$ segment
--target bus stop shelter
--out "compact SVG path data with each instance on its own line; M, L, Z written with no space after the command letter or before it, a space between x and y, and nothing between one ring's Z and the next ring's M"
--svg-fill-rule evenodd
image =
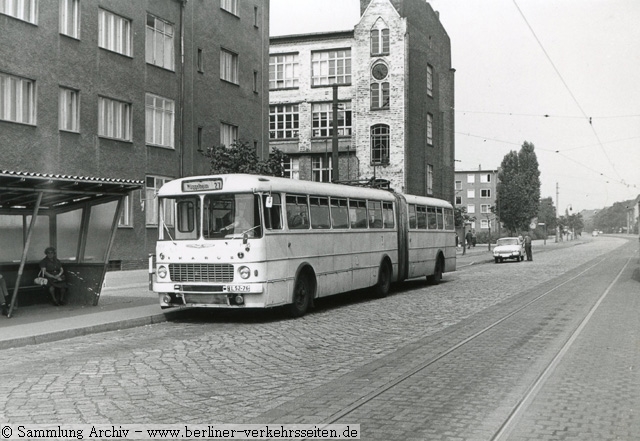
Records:
M97 306L118 224L126 196L132 191L142 188L144 181L50 174L4 171L0 171L0 273L5 280L10 298L8 317L12 315L19 299L28 300L35 298L48 299L47 289L33 283L39 272L39 263L44 257L44 249L51 245L57 249L57 257L62 263L69 286L67 300L69 304Z

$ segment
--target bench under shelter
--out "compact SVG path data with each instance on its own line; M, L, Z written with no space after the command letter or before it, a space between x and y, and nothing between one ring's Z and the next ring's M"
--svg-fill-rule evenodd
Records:
M6 281L10 298L8 317L12 315L20 299L20 306L49 301L48 290L33 283L39 272L39 263L44 257L44 248L54 246L57 250L57 258L61 260L69 287L66 298L68 304L97 306L119 220L127 195L143 186L144 181L9 171L0 171L0 273Z

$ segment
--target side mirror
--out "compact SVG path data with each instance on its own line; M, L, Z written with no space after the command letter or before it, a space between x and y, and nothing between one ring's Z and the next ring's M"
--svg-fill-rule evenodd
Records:
M243 245L246 245L248 241L248 235L249 234L245 233L243 235Z

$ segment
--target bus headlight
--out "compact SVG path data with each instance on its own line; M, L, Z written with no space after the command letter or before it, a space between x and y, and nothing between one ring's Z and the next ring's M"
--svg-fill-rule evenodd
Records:
M159 266L157 272L158 277L162 279L164 279L167 275L167 268L164 266Z
M241 266L238 270L238 272L241 278L243 279L247 279L250 277L251 273L250 269L249 268L245 266Z

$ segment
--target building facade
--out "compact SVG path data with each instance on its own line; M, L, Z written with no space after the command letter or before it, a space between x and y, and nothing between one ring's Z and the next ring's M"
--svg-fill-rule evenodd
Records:
M237 140L248 142L262 155L268 154L268 100L269 0L0 0L0 144L4 153L0 158L0 170L142 180L146 183L145 189L129 195L110 256L123 268L144 267L149 252L153 251L157 235L156 204L155 193L164 182L178 177L208 173L209 166L199 152L215 144L229 144Z
M373 178L388 180L395 190L412 194L435 196L453 202L454 156L454 71L451 67L450 41L435 11L425 0L362 0L360 21L349 31L271 37L269 76L270 104L270 145L288 154L287 175L292 178L323 181L364 180ZM337 174L332 167L334 105L338 105L336 119L339 158Z
M455 208L466 208L466 212L470 217L476 219L466 226L467 232L470 229L480 232L490 230L495 231L499 226L494 213L494 207L496 202L497 192L497 184L498 170L489 170L480 168L477 170L456 170L455 175Z

